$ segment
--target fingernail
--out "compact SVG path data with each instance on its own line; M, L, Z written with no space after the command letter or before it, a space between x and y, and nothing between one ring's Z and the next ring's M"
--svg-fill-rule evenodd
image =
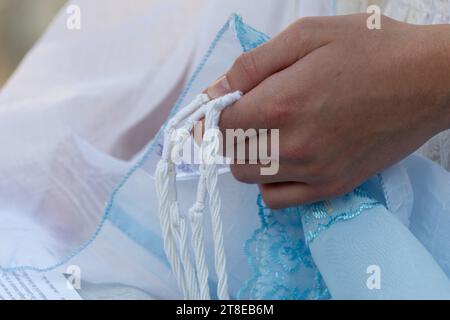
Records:
M223 76L217 79L207 90L207 94L213 99L220 97L231 92L231 88L227 78L225 74Z

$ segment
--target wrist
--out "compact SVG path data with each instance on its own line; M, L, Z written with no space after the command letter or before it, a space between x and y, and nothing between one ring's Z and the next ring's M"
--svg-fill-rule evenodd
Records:
M435 96L435 106L434 110L436 113L436 133L450 128L450 25L438 25L429 27L428 41L434 43L430 44L431 50L430 50L428 59L430 64L436 64L431 68L435 68L437 74L435 80L436 80L435 89L436 87Z
M420 132L420 136L430 138L440 132L450 128L450 25L415 25L405 24L407 28L399 45L401 59L396 62L400 65L399 69L401 74L399 82L405 84L399 86L404 89L404 95L398 94L405 99L407 106L404 110L405 125L409 128L414 128Z

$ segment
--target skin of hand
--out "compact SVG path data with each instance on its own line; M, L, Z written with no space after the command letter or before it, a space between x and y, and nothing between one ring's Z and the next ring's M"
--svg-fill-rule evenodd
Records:
M279 174L268 176L260 175L260 164L235 164L231 166L232 173L238 181L259 185L263 199L268 206L274 209L309 203L345 194L375 174L410 154L434 135L450 127L450 27L446 25L432 26L421 26L402 23L383 16L380 30L369 30L366 24L367 14L345 16L305 18L297 21L267 43L240 56L226 74L220 78L205 91L213 98L232 91L241 90L245 95L221 114L220 129L232 128L279 129Z

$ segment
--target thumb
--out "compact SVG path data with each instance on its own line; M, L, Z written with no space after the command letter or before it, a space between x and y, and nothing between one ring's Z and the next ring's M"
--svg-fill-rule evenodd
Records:
M228 72L213 83L206 91L211 98L216 98L237 90L246 93L255 87L268 77L288 67L308 54L318 48L328 43L326 28L324 28L323 18L306 18L297 21L268 42L250 51L244 53L237 58Z

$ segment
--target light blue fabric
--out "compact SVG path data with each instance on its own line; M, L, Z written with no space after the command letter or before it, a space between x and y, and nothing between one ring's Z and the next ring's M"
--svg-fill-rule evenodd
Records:
M239 293L239 298L256 299L329 299L331 296L320 273L315 264L308 246L318 236L329 229L336 223L353 219L365 211L383 205L361 187L344 196L308 205L278 210L271 210L265 206L260 195L258 199L259 213L262 225L246 243L244 248L254 272L253 276L249 279Z
M450 281L430 253L425 248L404 225L382 206L377 206L370 209L365 210L359 215L349 220L335 224L319 236L309 245L315 262L322 273L329 289L334 299L450 299ZM371 287L372 277L380 277L379 287Z

